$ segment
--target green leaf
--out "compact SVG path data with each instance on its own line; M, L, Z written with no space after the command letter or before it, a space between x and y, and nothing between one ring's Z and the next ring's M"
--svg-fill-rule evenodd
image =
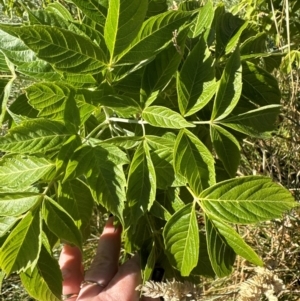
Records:
M10 96L12 89L13 83L15 79L15 77L12 77L6 84L2 92L1 85L5 84L4 83L0 78L0 99L1 109L0 120L0 124L2 125L4 120L7 109L8 104Z
M73 18L71 14L67 8L62 5L62 4L58 2L53 2L55 3L48 3L46 8L44 9L48 12L51 12L57 15L58 15L66 20L73 21Z
M205 221L207 237L207 244L208 252L211 264L215 273L218 277L223 277L227 276L231 274L233 265L236 257L234 250L229 246L226 240L220 233L214 224L213 221L206 216Z
M100 105L105 106L112 109L121 116L128 117L126 116L131 116L138 113L141 113L142 110L138 103L132 98L127 96L121 95L104 95L97 100L98 101Z
M15 127L9 131L9 133L5 136L0 138L0 150L4 151L8 151L18 153L44 153L50 151L57 150L64 142L70 135L65 127L62 123L55 121L40 119L24 121L20 126Z
M197 37L206 30L210 28L214 17L214 13L213 2L210 0L208 0L204 6L200 8L197 17L193 22L192 25L191 33L191 37L193 38Z
M131 163L128 176L127 195L127 208L126 208L129 212L131 218L130 222L136 224L139 218L149 211L155 199L156 193L156 176L154 167L151 158L148 145L146 141L143 141L136 150Z
M196 126L188 122L178 113L166 107L160 106L151 106L144 109L141 117L151 125L158 127L167 128L179 129L187 127L192 127Z
M67 165L64 181L77 177L81 175L86 175L89 187L95 200L102 205L109 211L120 218L122 222L122 213L124 206L124 202L126 198L125 191L126 181L122 165L128 163L127 155L115 146L102 143L94 147L85 145L77 149Z
M176 47L172 44L158 54L154 60L147 64L143 73L141 92L142 102L144 102L145 106L149 106L156 98L159 92L165 88L172 78L177 70L180 63L182 59L182 52L183 54L186 39L189 28L180 31L176 38Z
M17 66L21 65L21 64L35 61L36 57L35 53L25 45L25 43L18 38L11 34L5 32L5 29L1 30L0 31L0 48L1 50L10 61Z
M177 175L177 177L175 180L175 173L173 165L173 159L174 141L162 137L146 135L145 137L150 148L150 153L151 157L155 170L156 178L156 182L157 188L161 189L165 189L170 186L180 185L183 186L186 184L183 178Z
M177 137L175 144L174 151L174 165L176 172L185 177L190 187L195 194L195 195L199 195L202 190L214 184L215 182L214 160L212 155L203 143L193 134L187 130L181 130Z
M90 191L88 187L82 181L78 179L73 179L75 180L68 181L64 183L59 186L58 195L58 202L72 217L77 224L79 228L83 229L86 228L91 218L93 209L94 201Z
M234 35L229 41L227 45L226 44L225 54L228 54L232 52L237 46L239 42L241 36L243 32L248 26L248 21L245 21L244 23L238 30Z
M223 125L233 129L251 136L260 138L264 138L270 137L270 132L275 129L277 117L280 111L280 105L270 105L249 111L245 113L230 117L221 121Z
M38 59L37 59L33 62L23 63L17 67L17 71L25 75L32 77L36 79L40 79L51 81L56 81L61 80L61 75L54 70L52 66L48 63L42 60Z
M38 203L41 198L41 194L30 192L7 192L5 193L0 193L0 215L3 216L18 216L26 212L32 208Z
M61 83L56 83L44 82L42 83L36 83L30 86L26 90L26 92L30 105L37 110L39 110L38 116L48 118L54 120L64 120L65 115L65 111L70 110L67 103L70 98L74 99L76 93L74 88L68 85ZM72 108L73 111L78 110L76 106Z
M133 0L129 3L125 0L109 0L109 6L104 31L104 35L107 46L110 52L111 57L111 61L113 61L113 58L124 51L130 44L136 36L140 29L143 23L144 19L146 15L148 4L148 0Z
M222 75L219 85L214 104L212 113L211 120L221 120L230 114L237 104L240 98L242 90L242 67L240 61L239 47L235 51L231 56L228 61Z
M279 104L281 99L281 95L277 80L269 73L255 64L247 61L243 62L243 72L242 76L243 84L243 88L242 93L244 97L259 105L259 106L263 106L271 104Z
M8 33L18 37L31 49L35 52L38 57L52 64L55 69L72 73L96 73L103 69L106 61L105 55L101 49L89 39L85 37L64 29L43 25L17 27L13 27L6 25L0 25L0 28Z
M228 45L230 40L233 39L233 41L241 34L240 29L244 27L245 25L245 21L239 18L239 17L227 12L222 13L217 17L216 36L216 57L218 58L222 56L224 54L229 52L228 50L232 49L232 47ZM215 17L216 19L216 15L215 13ZM229 47L228 49L226 48Z
M43 203L42 211L42 215L50 231L54 233L57 237L65 241L75 245L81 248L82 239L79 231L75 224L74 220L72 218L61 206L47 196Z
M245 177L237 178L221 182L207 189L201 193L199 197L201 204L201 206L207 215L212 218L232 223L247 224L256 223L277 218L281 218L284 212L291 209L297 205L289 191L274 182L269 178L256 176L249 176Z
M33 271L27 270L21 273L20 276L23 285L31 297L35 298L37 300L42 301L49 300L53 301L57 301L61 300L62 284L62 278L60 269L57 260L52 257L43 246L36 266Z
M215 277L215 273L212 267L209 257L207 243L207 238L205 234L200 232L199 233L199 239L200 243L199 252L199 256L197 265L192 271L192 275L201 275L205 277L211 277L211 278Z
M12 188L20 188L28 186L34 183L43 177L44 175L52 170L55 165L47 159L34 156L16 156L14 157L5 157L0 160L0 176L2 179L0 186L4 186Z
M156 263L156 250L154 242L153 244L150 253L147 259L146 265L143 270L143 281L148 281L151 277L153 271Z
M48 25L61 28L68 29L69 25L69 21L68 20L63 18L58 14L49 11L43 10L38 10L32 11L28 9L27 10L28 16L30 23L30 25Z
M168 8L167 0L149 0L148 2L148 6L147 17L149 17L160 14L161 13L165 12L169 9Z
M154 56L164 48L171 41L173 36L172 31L177 30L190 19L192 13L175 11L170 11L150 18L144 22L142 27L136 37L132 42L128 48L119 56L119 63L136 63Z
M231 177L235 177L240 161L240 147L239 143L235 137L230 133L223 128L216 125L212 124L210 128L211 137L214 148L218 156L222 162L226 170Z
M100 0L72 0L72 1L76 6L80 8L85 15L92 20L102 27L104 25L107 13L107 11L106 7L102 4Z
M10 73L10 70L7 64L6 58L3 52L0 51L0 68L1 72ZM2 32L0 30L0 36ZM1 50L1 46L0 48Z
M24 271L28 269L33 269L37 262L39 255L41 247L41 236L42 224L39 209L34 211L29 211L12 231L4 243L1 248L0 257L0 266L3 271L9 276L12 272L17 272Z
M215 220L211 220L210 223L212 223L217 230L220 235L225 239L227 244L232 248L235 253L241 256L250 262L256 265L261 266L263 265L263 261L261 259L249 245L247 245L243 239L233 228L226 224L222 222Z
M167 254L170 261L181 273L182 276L188 276L196 265L198 261L199 247L199 240L198 227L195 209L193 204L188 204L175 213L167 223L163 231L163 236Z
M115 137L105 140L105 143L111 144L126 149L130 149L134 148L139 145L140 141L144 138L140 136L121 136L119 137Z
M167 211L167 209L162 206L158 201L154 201L153 205L152 206L150 211L152 215L156 217L165 221L167 221L171 218L171 214Z
M63 171L66 167L68 163L68 162L72 155L79 146L81 146L81 140L79 136L77 135L72 135L61 147L57 156L56 161L56 168L57 174L58 174Z
M1 215L0 220L0 237L3 237L15 224L15 223L20 219L12 216L8 216L2 217Z
M87 180L90 187L95 200L103 206L110 212L119 218L122 223L123 221L123 215L124 203L126 199L126 195L125 191L126 181L122 165L116 165L111 161L102 162L105 157L102 152L102 156L97 157L97 167L94 168L90 175L87 176Z
M213 63L213 59L210 52L207 47L203 37L202 37L195 46L185 61L177 77L177 88L179 108L182 115L187 116L191 115L203 108L210 100L216 91L215 73Z

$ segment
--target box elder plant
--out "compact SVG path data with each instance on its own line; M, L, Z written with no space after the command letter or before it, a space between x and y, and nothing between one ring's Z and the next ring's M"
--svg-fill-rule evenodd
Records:
M257 44L262 38L252 25L225 10L222 4L214 7L210 0L200 7L198 1L183 2L176 10L168 10L166 1L130 0L71 0L72 4L78 9L78 15L74 16L58 2L36 11L27 11L28 21L22 24L0 24L0 92L2 104L0 120L9 126L7 134L1 137L0 184L0 264L2 279L17 271L28 293L38 300L60 300L62 279L57 260L53 258L52 249L61 240L81 248L87 234L95 203L104 212L112 213L124 228L124 249L129 253L140 251L143 277L146 281L157 263L166 270L166 278L193 279L198 275L223 277L230 274L237 254L255 265L263 265L262 260L232 226L236 224L253 224L280 217L283 213L296 205L290 193L267 177L257 176L236 177L240 159L240 143L246 137L268 138L273 130L280 107L280 92L275 78L263 68L264 47ZM19 78L30 83L20 89L15 101L8 106L9 96Z

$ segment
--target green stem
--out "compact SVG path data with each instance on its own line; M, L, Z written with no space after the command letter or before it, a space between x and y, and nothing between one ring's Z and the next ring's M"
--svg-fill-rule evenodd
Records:
M115 117L111 117L107 119L110 120L108 121L115 122L127 123L136 124L140 124L145 125L143 124L148 124L148 122L141 120L131 119L127 119Z

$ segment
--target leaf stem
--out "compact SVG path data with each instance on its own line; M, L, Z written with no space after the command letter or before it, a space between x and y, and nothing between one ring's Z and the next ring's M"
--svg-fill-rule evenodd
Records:
M197 124L211 124L211 123L210 119L209 121L193 121L190 123Z
M98 131L109 124L110 123L106 120L100 124L93 129L85 138L83 142L85 142ZM104 131L100 131L101 133ZM99 134L98 132L97 137Z
M111 117L107 119L112 122L130 123L135 124L140 124L145 125L143 124L148 124L148 122L141 120L131 119L127 119L115 117Z

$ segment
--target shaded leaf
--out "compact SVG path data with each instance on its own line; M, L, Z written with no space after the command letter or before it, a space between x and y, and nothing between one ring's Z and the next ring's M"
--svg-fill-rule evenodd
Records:
M270 132L275 129L276 124L275 123L278 115L280 111L280 105L270 105L253 110L222 120L221 122L223 125L233 129L251 136L261 138L266 137L264 138L270 137Z
M235 253L241 256L250 262L256 265L260 266L264 265L262 260L249 245L247 245L243 239L233 228L226 224L222 222L215 220L211 220L210 223L212 223L219 233L225 239L227 244L233 249Z
M240 161L240 147L239 143L235 137L230 133L223 128L216 125L212 124L210 128L211 133L211 137L214 148L218 156L222 162L226 170L231 177L234 177L237 171Z
M248 61L244 61L243 64L243 72L242 76L243 86L242 93L244 97L259 105L259 106L263 106L273 104L279 104L281 99L281 94L279 89L277 80L269 73L255 64Z
M199 247L199 240L198 227L195 209L193 204L188 204L181 209L172 216L165 226L163 232L164 241L168 257L171 263L180 271L182 276L188 276L196 265L198 261Z
M210 52L207 47L207 46L202 36L185 61L177 77L177 88L179 108L182 115L187 116L191 115L203 108L210 100L216 91L215 74L213 63L213 59Z
M191 14L187 12L171 11L156 16L154 16L145 21L141 29L135 38L130 45L119 57L119 63L132 63L139 62L148 58L152 57L160 51L171 41L173 36L172 32L179 29L182 25L190 19Z
M57 237L65 241L75 245L81 248L82 239L81 235L74 222L71 216L58 204L48 197L43 201L42 214L43 218L47 225L50 231L54 233Z
M245 177L237 178L221 182L207 189L200 194L199 198L201 202L201 206L207 215L212 218L232 223L249 224L264 221L281 217L284 212L291 209L296 206L296 204L290 192L274 182L270 178L255 176L249 176Z
M218 277L223 277L227 276L231 274L233 265L236 257L236 255L232 248L227 244L226 240L219 232L212 220L210 220L206 215L205 221L207 237L207 244L208 252L211 264L215 273Z
M155 199L156 191L156 176L154 167L151 158L148 145L146 141L143 141L136 150L131 163L128 176L127 195L127 208L126 208L130 215L131 219L131 223L137 223L138 219L148 211L149 211Z
M93 209L94 201L90 191L88 187L83 182L78 179L73 179L75 180L68 181L64 183L59 186L58 195L58 202L72 217L77 224L79 228L83 229L87 227L91 218Z
M37 300L42 301L46 300L57 301L61 300L62 284L62 278L60 269L57 260L52 257L47 251L43 246L36 266L32 271L28 270L25 271L20 274L20 277L23 285L31 297L35 298Z
M230 57L223 72L215 99L212 113L211 120L222 120L231 113L237 104L240 98L242 90L242 67L240 61L239 49L237 47L235 51Z

